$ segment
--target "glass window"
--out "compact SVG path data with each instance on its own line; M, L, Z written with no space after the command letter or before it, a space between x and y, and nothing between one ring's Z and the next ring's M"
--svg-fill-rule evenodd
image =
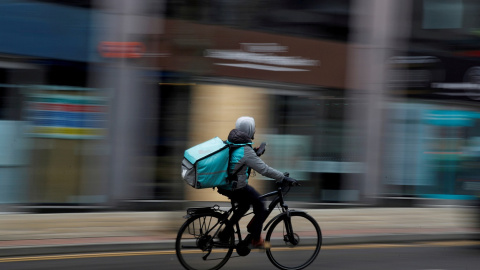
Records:
M423 21L423 28L428 29L439 29L458 28L462 28L463 6L463 1L461 0L454 1L450 0L424 0L423 5L424 12Z

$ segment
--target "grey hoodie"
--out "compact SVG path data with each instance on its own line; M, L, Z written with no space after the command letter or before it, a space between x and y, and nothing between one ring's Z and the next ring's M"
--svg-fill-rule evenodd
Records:
M284 178L283 173L270 167L259 157L256 154L252 147L252 142L250 138L253 134L255 129L248 129L253 131L252 135L249 135L238 129L233 129L229 134L227 143L235 145L236 144L241 146L233 151L231 157L230 169L232 173L237 171L237 189L245 187L248 183L249 173L250 168L264 176L274 179L278 182L281 182ZM220 187L218 188L230 190L231 189L231 185L230 185Z

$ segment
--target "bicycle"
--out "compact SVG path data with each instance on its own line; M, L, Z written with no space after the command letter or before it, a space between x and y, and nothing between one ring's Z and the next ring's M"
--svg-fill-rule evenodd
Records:
M232 208L223 211L217 204L211 207L188 208L185 222L179 229L175 244L176 254L182 266L189 270L217 270L224 266L232 255L234 248L239 256L247 256L251 250L249 246L250 240L250 233L243 239L239 223L234 224L234 229L226 240L220 241L218 235L224 228L227 220L236 209L236 203L231 201ZM322 243L322 235L320 227L313 217L302 211L290 210L284 201L284 197L290 190L291 186L277 183L277 190L261 195L262 198L277 196L269 203L267 219L276 207L281 212L267 222L262 231L267 231L265 239L265 253L273 265L282 270L297 270L305 268L315 260L320 251ZM284 251L298 250L294 260L285 255ZM249 212L242 217L253 213Z

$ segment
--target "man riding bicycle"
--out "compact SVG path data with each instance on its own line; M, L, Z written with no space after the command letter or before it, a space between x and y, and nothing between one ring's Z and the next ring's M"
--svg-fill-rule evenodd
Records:
M239 221L252 205L254 216L247 227L248 231L252 235L252 240L251 244L253 248L264 248L264 241L261 235L262 226L268 213L263 200L260 195L252 186L248 185L248 180L252 169L264 176L274 179L278 182L286 182L292 185L298 182L294 179L286 176L279 171L268 166L256 153L257 148L252 148L255 131L255 122L253 117L244 116L237 119L234 129L229 133L227 143L233 146L230 159L229 169L234 175L232 176L233 180L230 184L218 187L218 192L223 195L238 203L238 209L234 213L228 223L226 223L226 228L219 235L220 239L224 238L229 236L234 224Z

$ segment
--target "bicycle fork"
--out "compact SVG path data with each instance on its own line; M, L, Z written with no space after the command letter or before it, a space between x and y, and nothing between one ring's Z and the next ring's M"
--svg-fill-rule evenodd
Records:
M291 219L290 212L287 212L287 213L284 220L285 220L285 225L286 235L284 235L284 241L287 242L291 243L294 246L298 244L299 242L299 240L296 234L294 233L292 224Z

